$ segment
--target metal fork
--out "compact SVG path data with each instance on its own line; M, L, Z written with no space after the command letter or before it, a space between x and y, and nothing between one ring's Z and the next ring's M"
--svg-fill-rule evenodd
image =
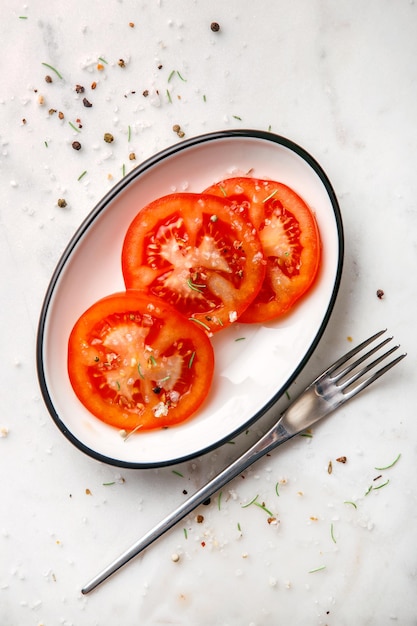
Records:
M226 484L261 457L268 453L281 444L302 432L346 402L375 381L405 357L405 353L398 356L367 377L367 374L399 348L397 344L359 369L361 364L391 341L393 337L387 337L353 361L356 356L385 333L386 329L378 332L343 356L316 378L286 410L275 424L248 450L219 474L200 489L104 569L81 589L84 595L90 592L152 543Z

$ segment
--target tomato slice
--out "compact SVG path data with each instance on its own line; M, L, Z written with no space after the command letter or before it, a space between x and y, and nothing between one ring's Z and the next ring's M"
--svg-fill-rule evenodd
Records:
M218 195L230 201L234 211L250 219L258 231L267 263L266 275L262 287L253 302L240 318L242 322L253 323L267 321L286 314L303 295L310 289L317 275L320 262L321 250L319 232L315 217L304 201L290 188L282 183L252 178L237 177L224 180L206 189L204 193Z
M260 240L251 223L245 218L233 212L226 201L219 197L188 193L178 193L162 197L150 203L139 212L129 227L124 242L122 253L122 267L126 288L139 290L161 298L171 304L184 315L196 322L212 333L220 330L237 320L255 297L262 285L266 269Z
M70 335L68 349L68 367L69 377L74 390L79 399L91 413L101 420L126 432L165 428L186 420L197 410L207 396L212 381L214 366L213 349L207 334L164 302L140 293L130 291L111 295L96 302L77 321Z

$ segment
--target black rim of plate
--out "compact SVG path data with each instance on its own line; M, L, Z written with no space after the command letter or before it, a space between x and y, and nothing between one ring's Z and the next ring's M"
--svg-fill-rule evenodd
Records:
M344 236L342 218L337 198L328 177L317 161L301 147L285 137L268 132L250 129L217 131L194 137L164 149L146 160L131 171L112 188L99 202L81 224L67 245L55 269L46 292L41 310L38 327L36 349L36 361L38 378L43 398L49 413L58 427L68 440L84 453L97 460L113 466L134 469L142 469L169 466L187 461L216 449L239 434L263 416L269 408L281 398L287 388L291 385L307 364L324 332L335 304L342 276L344 252ZM237 429L216 443L179 458L153 462L131 462L109 457L95 451L84 444L70 432L57 413L49 393L45 375L43 353L43 341L50 303L58 280L75 246L97 217L118 194L136 178L165 159L188 148L215 140L231 139L229 138L254 138L276 143L294 152L310 165L321 180L329 197L334 213L339 239L339 249L337 271L332 293L325 315L314 339L301 362L282 388L254 415Z

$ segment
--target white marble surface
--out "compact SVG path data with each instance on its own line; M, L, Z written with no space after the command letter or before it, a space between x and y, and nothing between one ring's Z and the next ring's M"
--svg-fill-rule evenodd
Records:
M60 11L56 2L3 0L1 25L0 116L0 156L2 199L0 208L1 316L2 337L0 443L0 622L1 626L106 625L262 626L272 624L326 626L417 624L417 500L415 484L417 427L414 394L416 389L417 239L417 7L413 1L305 0L249 3L241 0L68 1ZM220 450L174 468L134 471L105 466L77 451L56 428L41 399L35 368L35 342L39 311L51 274L71 235L96 203L126 171L162 148L180 141L171 127L179 123L186 137L224 128L267 128L302 145L322 164L333 184L343 213L346 241L345 267L338 300L324 337L291 394L351 345L382 327L388 327L408 352L408 358L386 379L314 429L313 438L297 438L235 480L201 510L202 524L192 515L91 595L81 596L81 586L150 527L231 460L257 431ZM266 513L256 506L241 507L257 495L280 521L268 525ZM384 488L365 494L369 486L390 480ZM393 468L380 472L375 467L387 465L400 454ZM79 134L70 127L79 117L83 126ZM111 146L103 141L105 131L116 137ZM76 83L86 86L83 96L73 91ZM210 31L212 20L220 23L220 33ZM79 152L70 147L75 139L83 145ZM106 62L102 71L96 68L101 56ZM56 67L63 79L41 63ZM67 201L65 209L57 206L59 197ZM94 105L83 107L82 96ZM344 454L346 464L335 461Z

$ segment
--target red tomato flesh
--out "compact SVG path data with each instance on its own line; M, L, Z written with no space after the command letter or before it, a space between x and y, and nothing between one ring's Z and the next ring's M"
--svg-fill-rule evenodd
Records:
M126 288L138 290L163 299L172 305L186 317L199 324L211 333L219 331L238 319L255 297L262 285L266 269L260 240L252 224L244 217L231 210L227 201L220 197L188 193L178 193L162 197L152 202L141 210L130 225L125 238L122 253L122 267Z
M212 380L214 367L213 349L207 335L195 324L186 319L168 304L146 295L131 291L111 295L96 302L77 321L70 335L68 349L68 369L70 381L78 398L91 413L104 422L127 432L165 428L185 421L198 409L208 394Z
M240 321L250 323L263 322L285 315L294 305L312 286L316 278L320 264L321 248L318 227L313 213L302 199L290 187L278 182L241 177L236 177L224 180L206 189L204 193L215 194L229 201L234 211L251 220L259 234L267 264L265 279L255 299L242 315Z

